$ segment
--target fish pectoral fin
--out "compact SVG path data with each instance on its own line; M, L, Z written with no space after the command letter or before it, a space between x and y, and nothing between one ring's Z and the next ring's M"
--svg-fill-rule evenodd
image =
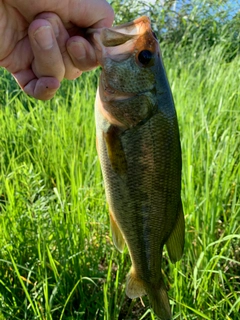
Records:
M172 262L174 263L179 260L182 256L184 247L185 229L184 215L183 213L182 202L180 201L179 209L176 223L173 230L168 239L166 243L167 248L169 256Z
M130 298L132 299L146 295L146 290L145 292L143 281L137 277L133 267L132 267L128 275L127 276L126 291L126 295Z
M126 159L121 140L121 131L116 127L112 125L111 125L108 130L107 132L103 132L103 137L105 141L109 159L113 170L118 174L122 175L122 174L126 173L127 169L127 164Z
M110 223L112 234L113 242L116 248L122 253L124 249L125 243L125 241L121 231L120 230L115 219L114 219L113 215L110 210L109 216L110 214Z

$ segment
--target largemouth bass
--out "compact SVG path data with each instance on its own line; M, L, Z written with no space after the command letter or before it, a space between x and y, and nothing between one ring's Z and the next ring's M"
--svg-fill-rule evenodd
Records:
M96 119L97 147L105 185L107 201L109 206L111 228L114 243L121 253L126 242L132 262L131 270L127 276L126 293L130 298L140 297L147 294L151 305L157 316L164 320L171 319L171 312L168 297L161 270L163 245L166 244L169 256L172 262L178 261L182 256L184 244L184 219L181 198L181 151L177 118L172 96L164 68L157 39L151 29L150 20L146 17L142 17L134 21L117 27L92 30L91 40L96 50L99 63L102 67L102 71L95 106Z

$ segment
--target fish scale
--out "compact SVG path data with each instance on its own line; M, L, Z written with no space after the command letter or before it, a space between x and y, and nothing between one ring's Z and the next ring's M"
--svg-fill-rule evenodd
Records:
M184 242L184 220L181 199L181 152L177 119L171 92L164 69L159 50L159 45L152 32L150 22L147 17L142 17L132 22L118 27L92 30L92 42L95 47L99 62L103 68L95 105L97 141L97 147L105 184L106 196L109 207L113 240L117 248L121 251L127 245L132 262L132 266L127 278L126 293L131 299L147 294L154 312L162 320L171 319L171 311L161 269L163 247L166 243L170 258L173 263L182 257ZM141 59L137 58L141 53Z

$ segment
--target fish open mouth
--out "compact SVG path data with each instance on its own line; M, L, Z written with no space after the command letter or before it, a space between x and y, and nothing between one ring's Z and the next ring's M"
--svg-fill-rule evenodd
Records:
M89 40L92 44L96 50L98 63L102 66L104 64L103 60L107 56L116 61L121 61L126 59L134 52L135 48L136 41L142 36L147 33L156 41L151 28L150 19L145 16L137 19L131 22L124 24L120 26L110 28L94 29L88 29L87 34L89 36Z
M103 44L107 47L118 45L122 44L131 39L137 36L139 36L143 35L146 31L150 29L151 31L150 20L147 16L143 16L131 22L124 24L123 25L111 28L105 28L102 33L102 38Z

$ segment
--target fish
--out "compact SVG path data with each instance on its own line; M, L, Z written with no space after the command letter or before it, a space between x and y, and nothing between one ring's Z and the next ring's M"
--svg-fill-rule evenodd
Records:
M109 28L93 29L89 32L90 40L95 49L98 62L102 68L95 103L95 109L97 149L104 181L107 202L109 207L110 223L114 245L122 253L126 244L132 264L126 280L126 295L132 299L147 295L151 306L156 315L163 320L171 319L171 310L167 291L162 272L162 258L163 248L165 243L170 260L174 263L182 258L183 253L185 233L183 208L181 198L181 171L182 167L180 139L177 116L171 91L163 63L158 41L151 27L151 22L148 17L144 16L125 24Z

